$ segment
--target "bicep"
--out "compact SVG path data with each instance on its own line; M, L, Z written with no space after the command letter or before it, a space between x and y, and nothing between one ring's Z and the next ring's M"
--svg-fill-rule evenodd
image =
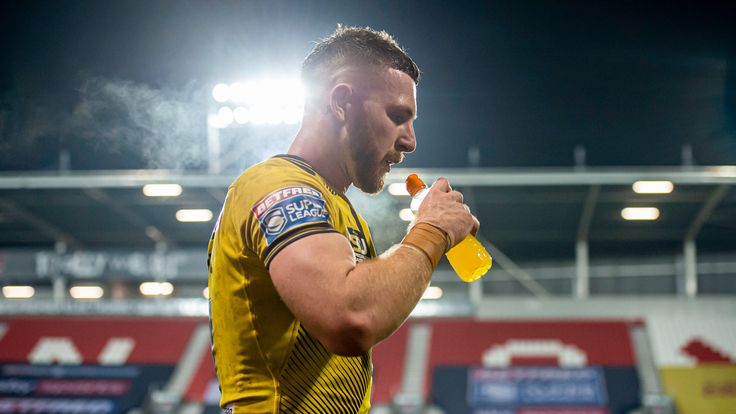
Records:
M345 322L342 318L346 315L347 297L346 293L347 276L356 266L352 248L344 235L334 232L311 235L297 240L282 248L271 261L269 270L273 283L281 298L294 315L307 329L312 334L320 338L338 331Z

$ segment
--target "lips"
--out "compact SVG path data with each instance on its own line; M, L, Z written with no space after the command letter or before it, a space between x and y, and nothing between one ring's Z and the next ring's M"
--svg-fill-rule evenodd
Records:
M403 160L403 154L399 154L399 156L397 157L385 160L386 169L390 171L391 167L395 164L401 163Z
M387 164L388 163L391 165L397 164L402 162L403 160L403 156L400 156L400 157L387 160Z

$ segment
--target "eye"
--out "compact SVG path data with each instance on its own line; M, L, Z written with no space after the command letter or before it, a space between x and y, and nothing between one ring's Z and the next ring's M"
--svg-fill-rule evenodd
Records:
M393 122L397 125L400 125L408 121L411 117L407 112L398 110L390 110L386 113L391 120Z

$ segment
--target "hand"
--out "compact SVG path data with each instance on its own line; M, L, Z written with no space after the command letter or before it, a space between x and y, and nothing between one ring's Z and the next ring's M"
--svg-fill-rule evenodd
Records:
M447 233L450 239L450 245L448 249L454 246L461 241L470 233L476 233L479 227L479 222L475 216L471 213L469 207L463 203L463 197L460 192L452 190L447 179L441 176L432 186L423 201L418 211L414 223L425 222L435 226L441 229Z

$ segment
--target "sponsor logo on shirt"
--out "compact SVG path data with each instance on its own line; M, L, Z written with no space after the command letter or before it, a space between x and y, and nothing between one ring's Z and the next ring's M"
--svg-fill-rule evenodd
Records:
M261 200L252 208L252 212L258 220L262 231L269 245L280 235L292 229L311 223L322 223L329 224L329 212L325 209L326 201L320 192L313 188L305 186L289 186L272 192Z
M357 262L361 262L369 258L369 254L368 245L365 236L359 231L353 228L347 227L347 231L349 235L349 239L354 252L355 257Z

